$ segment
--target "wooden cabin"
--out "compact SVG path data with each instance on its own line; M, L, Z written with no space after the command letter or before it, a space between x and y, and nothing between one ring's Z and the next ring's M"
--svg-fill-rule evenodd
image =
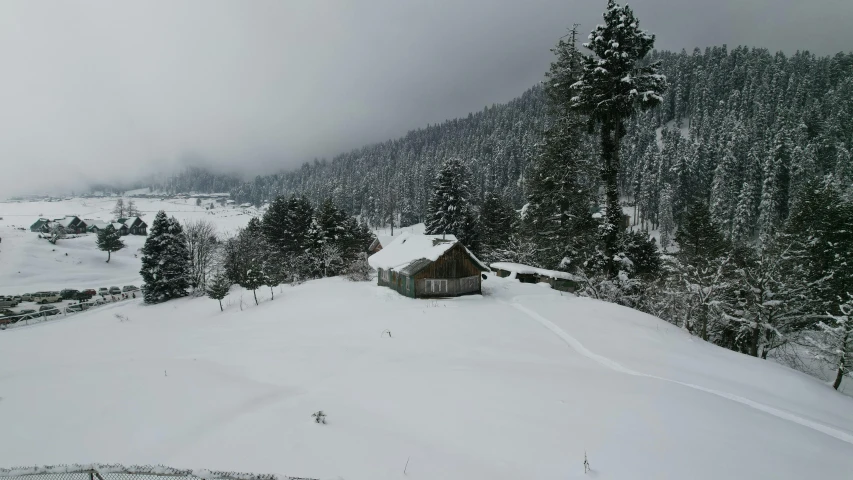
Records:
M129 217L131 218L119 219L118 222L123 224L127 226L128 233L132 235L147 235L147 225L141 218L137 217Z
M482 272L489 270L473 254L452 235L423 235L404 232L377 253L369 257L368 262L378 273L378 285L390 288L403 295L414 298L447 297L481 293Z
M63 218L55 220L56 223L61 226L66 234L75 234L86 233L87 229L87 224L83 220L76 216L67 216Z
M46 218L39 218L35 223L31 225L30 230L32 232L42 233L46 233L49 229L51 221Z

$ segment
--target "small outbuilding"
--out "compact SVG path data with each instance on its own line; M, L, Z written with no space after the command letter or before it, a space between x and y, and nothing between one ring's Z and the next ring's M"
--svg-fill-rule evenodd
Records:
M516 279L523 283L548 283L553 289L568 292L574 292L582 279L572 274L565 272L544 269L527 265L509 262L496 262L489 265L498 277Z
M378 285L390 288L403 295L414 298L445 297L481 293L481 273L489 269L452 235L424 235L404 232L375 254L368 258L368 263L378 271Z

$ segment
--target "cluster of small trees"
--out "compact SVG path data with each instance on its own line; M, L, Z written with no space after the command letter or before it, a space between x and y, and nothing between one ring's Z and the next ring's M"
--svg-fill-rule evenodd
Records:
M223 275L230 281L254 292L262 286L268 286L274 296L273 287L286 282L299 282L307 279L348 274L354 277L367 275L365 251L374 237L367 226L348 216L329 199L316 209L305 197L278 197L272 202L262 218L254 218L232 238L223 243Z
M141 216L140 212L136 206L134 200L130 199L125 203L123 198L118 198L111 213L115 216L116 219L124 218Z
M236 284L252 291L257 304L256 290L267 285L274 297L273 287L286 282L298 282L307 279L345 274L353 280L366 280L369 272L365 251L374 237L366 225L346 215L329 200L316 209L303 197L280 198L273 202L262 218L253 218L231 238L221 239L212 223L204 219L188 221L184 225L160 211L155 218L142 252L143 295L146 303L157 303L186 295L191 291L197 294L205 294L220 301L226 296L231 285ZM107 228L103 235L105 244L115 241Z

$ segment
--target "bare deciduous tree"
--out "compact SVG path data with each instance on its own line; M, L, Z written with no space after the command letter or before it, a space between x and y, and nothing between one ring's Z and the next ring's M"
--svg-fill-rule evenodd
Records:
M184 225L184 231L190 256L190 284L197 293L202 294L206 291L208 278L214 266L219 246L219 241L215 225L207 219L187 220Z

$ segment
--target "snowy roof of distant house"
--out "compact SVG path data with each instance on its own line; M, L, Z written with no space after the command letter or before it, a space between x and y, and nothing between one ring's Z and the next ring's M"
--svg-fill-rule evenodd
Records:
M579 280L579 278L572 274L565 272L544 269L523 264L508 262L495 262L490 264L491 268L494 270L502 270L518 274L536 274L549 277L570 280Z
M66 216L66 217L57 220L58 224L65 228L69 227L74 221L78 219L78 217L74 216Z
M125 219L123 223L129 227L134 225L134 222L135 224L137 220L144 222L138 217L130 217Z
M418 265L417 270L429 263L435 261L454 246L460 244L466 251L473 261L484 270L488 269L469 250L459 243L455 236L451 235L426 235L404 232L387 244L383 244L383 249L368 258L371 267L398 271L406 270L410 266ZM403 272L411 275L414 271Z
M126 225L118 222L113 222L115 223L111 223L111 224L115 230L119 230L124 227L126 228Z
M252 204L247 202L240 205L240 207L247 208L251 207L252 205Z
M106 227L109 223L103 220L97 219L90 219L85 221L89 227L96 227L100 229L102 229Z

